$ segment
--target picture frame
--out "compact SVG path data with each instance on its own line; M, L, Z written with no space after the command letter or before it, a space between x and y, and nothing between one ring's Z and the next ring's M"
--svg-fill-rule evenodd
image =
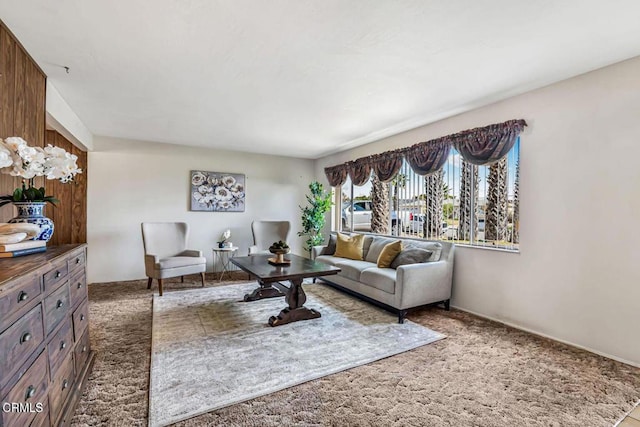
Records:
M244 212L246 195L245 188L245 184L246 178L244 174L236 173L216 172L197 170L190 171L190 211L219 212Z

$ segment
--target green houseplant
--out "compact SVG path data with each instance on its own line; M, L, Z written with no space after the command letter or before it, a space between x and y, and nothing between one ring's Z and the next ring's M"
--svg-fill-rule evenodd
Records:
M325 224L325 213L329 211L332 205L331 198L331 193L323 191L323 185L316 181L309 183L310 195L305 196L308 202L308 206L300 207L302 211L302 231L298 233L298 236L307 236L305 249L310 252L313 246L321 245L324 241L321 232Z

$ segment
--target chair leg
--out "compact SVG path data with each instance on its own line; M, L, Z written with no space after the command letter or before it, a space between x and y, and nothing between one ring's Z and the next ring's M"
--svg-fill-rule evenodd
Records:
M206 286L205 285L205 272L201 272L201 275L202 287Z
M184 283L184 276L181 276L181 283Z
M158 279L159 292L159 296L162 296L163 294L163 281L162 279Z
M399 310L398 313L398 322L399 324L403 324L408 310Z
M147 289L151 289L152 284L152 280L153 280L150 276L148 279L148 284Z

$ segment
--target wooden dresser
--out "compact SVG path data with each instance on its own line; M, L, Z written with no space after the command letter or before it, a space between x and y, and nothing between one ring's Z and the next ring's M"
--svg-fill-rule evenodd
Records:
M70 422L93 364L94 353L90 348L88 325L88 299L85 268L86 244L72 244L50 247L46 252L12 259L0 259L0 394L2 401L0 412L0 427L47 426L66 425Z

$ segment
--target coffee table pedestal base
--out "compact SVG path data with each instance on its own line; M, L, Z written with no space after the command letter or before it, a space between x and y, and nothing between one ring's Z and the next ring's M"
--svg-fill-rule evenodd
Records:
M260 283L260 287L256 289L249 294L245 294L244 299L245 302L255 301L261 299L279 297L285 296L285 293L269 284Z
M304 320L316 319L321 317L321 313L315 310L304 307L294 308L295 309L286 308L282 310L278 316L271 316L268 321L269 325L273 327L293 322Z

